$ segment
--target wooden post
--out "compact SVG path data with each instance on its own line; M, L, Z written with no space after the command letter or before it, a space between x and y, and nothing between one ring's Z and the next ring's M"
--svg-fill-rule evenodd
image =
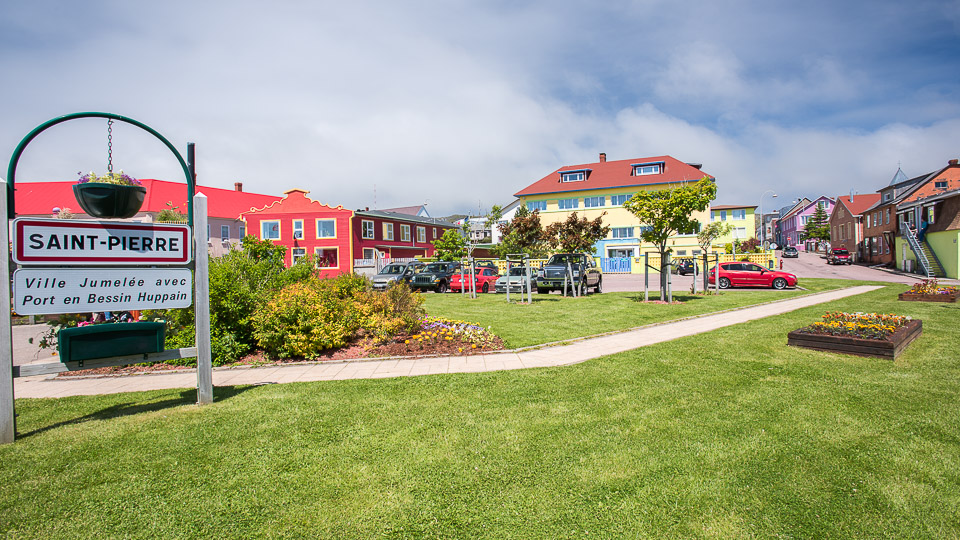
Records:
M11 292L10 258L9 253L1 253L0 258L0 275L4 276L4 285L0 287L0 349L0 444L14 443L16 433L15 422L12 339ZM9 220L4 218L0 233L0 245L9 246ZM0 209L7 208L7 183L0 178Z
M647 302L649 299L648 295L649 285L649 268L648 253L643 253L644 269L644 302Z
M212 364L209 295L209 258L207 246L207 197L201 193L194 196L193 212L194 233L195 245L194 253L195 259L195 274L194 278L195 294L195 312L197 356L198 390L198 405L213 403Z

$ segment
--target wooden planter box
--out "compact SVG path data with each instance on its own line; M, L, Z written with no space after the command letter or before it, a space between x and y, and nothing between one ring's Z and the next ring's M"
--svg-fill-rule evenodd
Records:
M936 302L956 303L960 295L960 291L952 294L920 294L907 292L899 294L898 298L902 301Z
M921 335L922 331L922 320L911 320L906 325L895 332L886 340L874 340L843 336L820 334L802 333L798 331L793 331L788 334L788 345L801 347L830 352L882 358L893 360L905 349L908 344Z

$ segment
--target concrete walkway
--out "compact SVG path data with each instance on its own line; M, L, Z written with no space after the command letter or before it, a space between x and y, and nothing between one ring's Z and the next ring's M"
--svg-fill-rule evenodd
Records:
M463 373L561 366L579 363L595 358L789 312L802 308L872 291L880 286L857 286L844 289L814 294L675 322L650 325L632 330L578 340L560 345L468 356L409 359L362 360L315 363L306 363L250 368L215 368L213 376L214 386L222 386L397 377L447 373ZM20 398L43 398L196 387L197 376L194 370L171 373L153 373L133 375L76 378L72 377L38 376L15 379L15 397Z

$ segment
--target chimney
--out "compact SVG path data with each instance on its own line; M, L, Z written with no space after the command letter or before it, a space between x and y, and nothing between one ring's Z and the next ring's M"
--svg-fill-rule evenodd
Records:
M240 192L244 191L242 189L243 186L241 182L235 182L235 191Z
M851 188L850 193L849 200L852 204L853 202L853 198L854 198L853 194L853 190Z
M601 163L605 163L606 161L606 153L602 152L599 155L599 162Z
M958 165L958 159L954 158L956 159L950 159L948 162L948 166L954 166Z

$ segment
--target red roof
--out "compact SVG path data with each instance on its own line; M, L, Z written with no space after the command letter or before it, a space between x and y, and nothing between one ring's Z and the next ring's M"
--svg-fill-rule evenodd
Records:
M54 207L69 208L75 215L83 213L73 194L72 187L76 182L16 182L15 209L17 215L50 215ZM202 186L197 186L196 191L208 196L208 217L236 219L241 213L254 208L261 208L282 198L278 196L268 195ZM152 179L140 179L147 191L141 212L158 212L169 207L166 203L170 202L182 212L187 213L187 185L183 182L175 182Z
M711 175L704 173L696 167L687 164L669 156L657 156L615 161L606 161L587 164L564 166L520 191L515 196L523 196L636 186L652 185L690 181L695 182L706 176L713 179ZM636 176L633 175L633 165L662 163L661 173ZM561 173L588 170L584 181L561 183Z
M751 208L756 209L758 205L711 205L710 208L712 210L717 210L738 209L747 209Z
M861 194L853 195L852 200L850 195L843 195L839 196L835 199L837 204L842 204L852 216L860 215L865 211L880 201L880 193L872 193L870 194Z

